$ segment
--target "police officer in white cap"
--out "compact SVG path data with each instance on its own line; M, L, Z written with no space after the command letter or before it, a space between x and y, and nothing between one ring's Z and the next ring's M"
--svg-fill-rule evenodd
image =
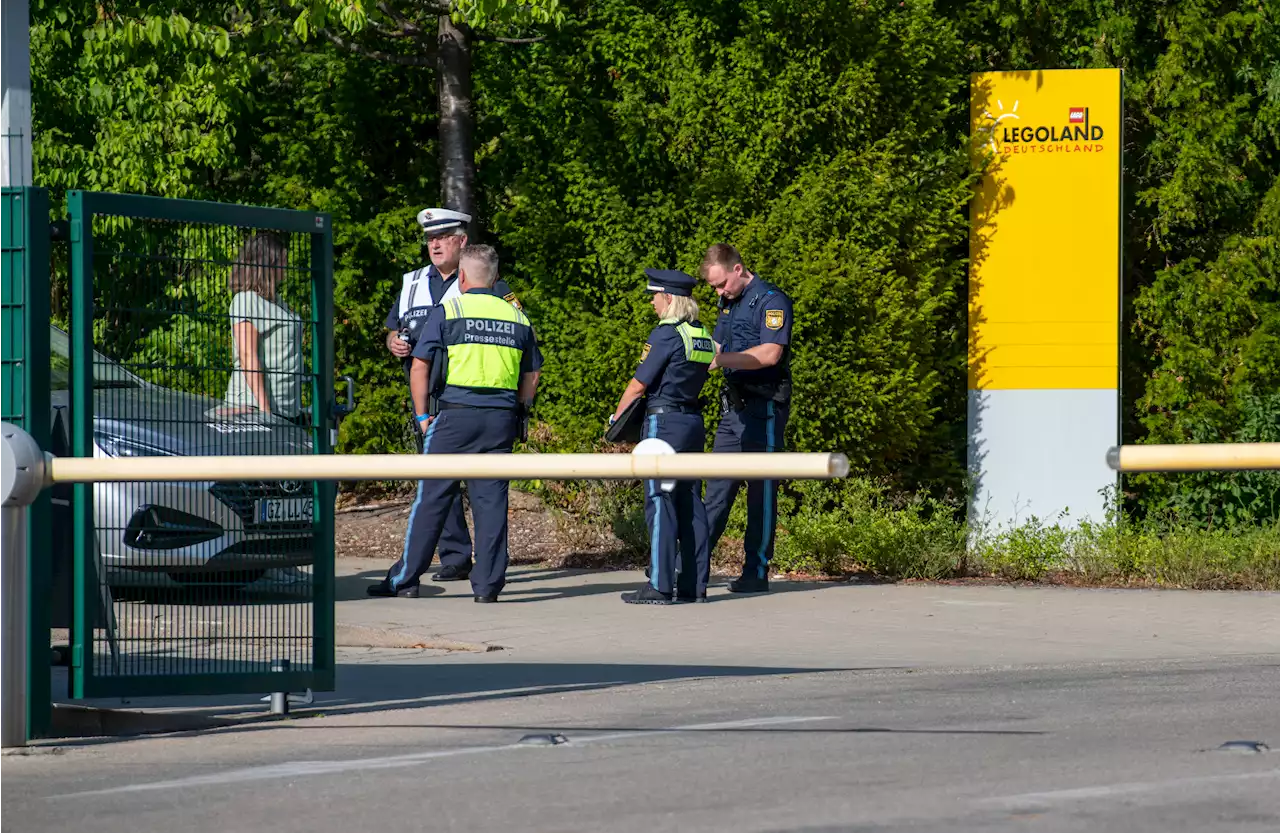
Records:
M466 213L440 208L428 208L418 212L417 221L425 234L424 247L430 259L430 264L404 274L400 293L388 312L385 323L387 328L386 345L392 355L400 359L408 382L413 352L429 314L435 306L461 295L457 274L460 254L468 239L466 226L473 219ZM472 568L472 542L467 526L461 496L456 496L437 546L442 567L432 578L436 581L458 581L468 579ZM519 309L520 304L508 285L498 279L493 287L493 293ZM415 412L414 432L421 451L422 433L418 431Z

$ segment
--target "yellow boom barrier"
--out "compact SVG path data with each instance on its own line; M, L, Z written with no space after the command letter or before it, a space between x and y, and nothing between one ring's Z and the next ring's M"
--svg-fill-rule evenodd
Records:
M1280 443L1233 443L1222 444L1125 445L1111 448L1107 454L1107 463L1114 470L1124 472L1163 472L1221 470L1280 470Z
M112 458L67 458L46 456L45 473L48 483L164 481L321 480L467 479L474 478L518 480L655 479L665 480L728 479L830 479L848 476L848 458L842 453L687 453L681 454L555 454L302 455L204 456Z

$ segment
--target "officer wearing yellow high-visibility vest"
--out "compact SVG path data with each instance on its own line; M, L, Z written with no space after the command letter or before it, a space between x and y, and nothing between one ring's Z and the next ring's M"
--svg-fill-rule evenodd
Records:
M413 363L412 355L428 316L434 307L461 294L457 273L460 252L468 242L467 227L472 218L466 213L440 208L428 208L418 212L417 221L425 234L423 248L431 263L403 275L401 287L385 318L387 350L402 361L407 382ZM472 542L467 526L462 500L460 495L454 502L438 545L441 568L433 577L433 581L459 581L468 579L472 558ZM499 278L492 289L519 309L520 304L510 287ZM420 453L422 437L420 431L416 436L416 448Z
M642 350L641 361L609 421L613 424L636 398L646 395L643 437L665 440L679 453L704 451L705 433L699 397L716 351L710 333L699 322L697 305L691 294L697 280L680 271L645 269L653 307L660 320ZM669 604L674 601L705 602L710 566L706 516L699 481L678 481L672 493L663 492L657 480L645 481L645 513L650 535L650 580L635 592L623 593L622 600L632 604ZM680 552L681 566L678 581L676 576L676 552Z
M509 454L536 393L542 358L528 317L492 290L498 274L498 256L490 246L478 245L462 249L459 266L460 295L432 309L414 349L410 380L411 392L424 438L422 454L446 453ZM420 579L427 569L460 485L458 481L425 480L419 483L402 555L392 566L383 581L369 588L369 595L418 597ZM469 575L475 602L495 602L503 589L508 559L508 480L467 479L474 521L475 563Z

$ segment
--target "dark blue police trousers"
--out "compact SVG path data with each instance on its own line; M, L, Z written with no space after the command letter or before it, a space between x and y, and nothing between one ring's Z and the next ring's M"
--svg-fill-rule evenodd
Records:
M447 512L445 524L438 543L438 553L441 566L450 566L465 572L470 571L472 559L472 541L467 524L463 497L460 489L453 499ZM422 452L424 436L414 421L414 429L417 433L416 444L418 452Z
M710 570L710 551L707 540L707 518L701 495L701 481L677 481L672 493L663 492L658 480L645 480L645 517L650 536L650 582L655 589L666 594L676 592L682 597L702 596L706 593ZM644 437L663 439L679 453L704 451L705 431L701 414L671 412L645 416ZM680 559L678 586L676 575L677 552Z
M789 403L779 403L759 398L748 398L742 411L728 410L722 417L715 436L713 452L774 452L783 450L785 430L789 414ZM768 564L773 556L776 528L778 480L770 479L747 480L747 524L745 533L743 578L765 579L768 575ZM709 527L709 547L713 551L725 529L729 515L742 483L736 480L708 479L705 504Z
M467 478L467 483L475 528L475 563L470 576L473 592L478 595L495 595L503 589L508 561L508 480ZM412 507L402 556L390 568L387 578L390 587L396 591L417 584L430 565L433 553L459 497L460 481L425 480L419 482L417 496ZM423 444L423 454L510 454L519 428L515 410L483 408L443 409L428 428Z

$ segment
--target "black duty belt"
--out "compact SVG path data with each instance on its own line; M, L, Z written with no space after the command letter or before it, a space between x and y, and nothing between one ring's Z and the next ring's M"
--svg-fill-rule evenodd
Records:
M668 404L666 405L656 405L647 407L645 412L646 416L651 415L672 414L676 413L685 414L701 414L703 409L698 405L688 405Z
M515 413L519 410L517 407L501 405L479 405L452 403L443 401L438 403L437 409L442 411L445 410L470 409L477 410L494 410L507 411Z
M742 410L748 400L771 401L781 404L789 403L791 396L791 384L788 379L777 383L764 385L744 384L728 382L722 390L722 409Z

